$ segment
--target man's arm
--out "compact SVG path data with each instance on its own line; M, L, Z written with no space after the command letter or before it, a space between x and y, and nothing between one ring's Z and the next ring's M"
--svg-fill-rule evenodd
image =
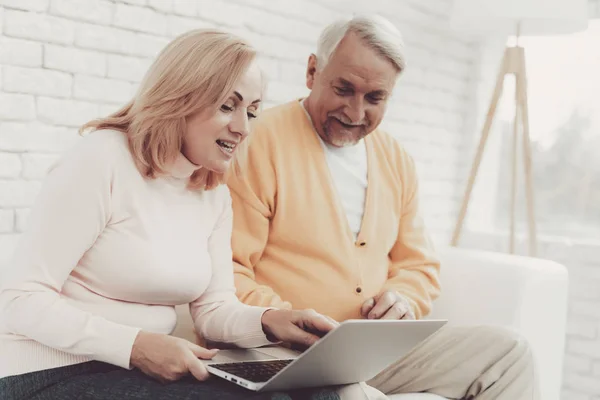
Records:
M249 305L287 309L291 309L292 305L284 300L268 286L257 284L255 274L255 267L262 257L265 248L268 244L269 228L275 201L276 187L275 173L270 152L269 140L264 140L266 132L257 124L246 155L240 163L239 171L232 171L227 182L231 193L233 212L232 244L236 291L240 300Z
M395 291L407 298L417 319L424 317L430 312L433 300L439 296L440 290L439 274L440 263L435 253L433 245L427 232L419 209L418 180L413 159L404 152L401 162L403 181L402 212L399 223L399 230L396 242L389 254L390 264L387 280L382 291Z
M232 241L235 281L238 296L242 302L251 305L265 307L272 307L284 309L292 309L291 304L282 300L280 296L269 286L257 284L253 268L260 259L267 244L269 229L269 217L256 208L246 200L247 196L231 190L234 214L234 224ZM234 186L242 183L235 182Z

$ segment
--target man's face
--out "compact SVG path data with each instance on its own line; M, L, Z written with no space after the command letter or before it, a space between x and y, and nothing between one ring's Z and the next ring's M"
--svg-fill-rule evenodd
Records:
M354 144L377 128L385 113L387 103L395 85L399 72L392 62L367 46L355 33L349 33L344 37L324 68L318 70L316 57L312 54L309 60L307 72L307 87L312 90L306 101L306 106L318 133L325 142L336 147L341 147Z

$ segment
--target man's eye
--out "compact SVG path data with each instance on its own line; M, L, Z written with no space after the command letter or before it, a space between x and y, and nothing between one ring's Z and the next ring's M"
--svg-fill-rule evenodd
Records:
M233 107L229 106L224 104L224 105L221 106L221 110L225 112L229 112L233 111Z
M384 100L382 97L380 97L368 96L367 99L370 103L375 104L376 104Z
M343 87L335 87L334 89L337 94L340 95L347 95L352 93L352 89Z

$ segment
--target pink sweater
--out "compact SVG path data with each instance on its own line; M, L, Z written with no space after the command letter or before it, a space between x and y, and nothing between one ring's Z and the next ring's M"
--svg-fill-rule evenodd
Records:
M24 234L0 289L0 377L14 375L95 360L129 368L132 345L139 330L170 334L176 325L175 305L190 303L190 311L197 331L208 340L232 343L242 347L258 347L269 343L262 329L261 318L266 309L240 304L235 295L230 244L232 224L231 200L226 186L202 193L189 191L186 187L187 179L197 167L182 156L174 164L169 177L147 180L136 170L123 133L112 131L98 131L84 137L72 150L68 151L48 175L30 218L30 230Z

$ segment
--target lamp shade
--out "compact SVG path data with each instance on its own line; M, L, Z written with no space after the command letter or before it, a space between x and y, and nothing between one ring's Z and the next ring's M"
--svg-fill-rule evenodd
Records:
M516 34L518 25L520 35L534 35L565 34L585 30L588 24L588 0L454 0L450 21L451 28L457 31L478 34Z

